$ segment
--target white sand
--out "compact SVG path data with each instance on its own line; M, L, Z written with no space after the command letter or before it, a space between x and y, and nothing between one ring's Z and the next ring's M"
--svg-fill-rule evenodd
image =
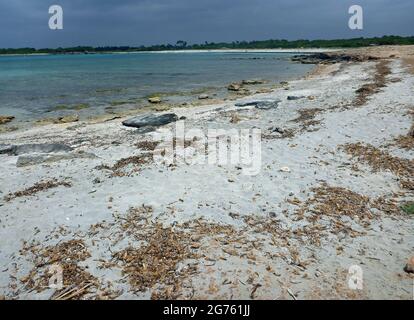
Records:
M130 206L152 205L154 209L154 218L168 225L202 217L211 222L239 227L244 224L242 220L232 218L229 213L268 218L272 211L287 229L297 227L301 222L295 219L295 206L285 201L295 196L304 202L309 196L311 188L325 182L332 186L344 187L360 194L375 198L401 191L397 177L391 172L373 173L367 165L360 164L358 173L352 170L350 157L336 148L341 144L361 141L379 147L408 132L412 120L406 113L413 100L414 77L403 68L400 59L391 61L392 71L391 78L401 78L400 82L391 82L379 93L374 95L366 105L357 108L329 110L317 115L315 120L321 120L317 131L300 133L291 138L266 140L262 142L262 171L256 176L245 176L234 166L188 166L180 163L174 170L153 163L132 176L110 178L105 171L94 169L99 164L114 164L116 160L141 153L134 145L152 136L135 134L135 129L123 127L120 120L94 124L49 125L1 135L2 143L14 144L56 142L66 143L77 150L96 154L97 159L77 159L20 168L16 167L17 156L0 155L0 197L31 186L42 179L53 178L61 179L68 178L74 185L70 188L60 187L8 202L0 200L0 295L19 298L48 298L53 291L47 290L42 293L30 292L18 281L34 266L18 253L23 240L37 239L46 245L56 243L57 239L44 240L55 227L64 226L73 233L62 238L72 239L75 232L87 230L90 225L104 220L111 221L113 212L124 214ZM288 289L300 299L318 298L411 299L413 294L413 279L402 270L407 260L414 252L414 219L407 217L388 217L384 214L379 220L374 221L363 236L337 238L333 234L331 241L324 241L322 246L303 245L292 239L291 245L296 246L301 256L311 260L305 271L289 263L289 259L284 258L288 248L266 245L260 250L252 250L256 260L221 253L220 243L211 243L205 251L218 259L214 266L207 267L205 261L199 265L199 272L192 277L193 298L249 299L254 284L261 284L254 295L256 299L291 299ZM237 109L232 101L226 104L174 110L179 116L186 115L186 128L259 128L266 134L269 127L296 128L300 125L290 121L298 116L297 111L301 109L317 108L326 109L351 102L355 96L355 90L371 80L374 62L334 66L335 73L289 82L289 90L278 89L269 94L263 94L244 98L239 101L262 99L281 99L279 107L273 110ZM101 270L96 268L96 259L109 257L107 243L103 241L101 246L90 246L92 257L83 264L89 266L89 271L101 279L112 281L114 286L124 290L120 298L145 299L150 297L150 291L136 294L132 293L127 282L123 281L119 269ZM360 265L364 272L364 289L359 291L348 290L346 276L350 265ZM393 148L388 151L399 157L414 159L414 152ZM230 123L228 112L235 109L243 120L237 124ZM288 102L287 95L304 96L315 96L315 100L303 99ZM252 240L260 239L261 235L253 232L247 236ZM406 200L413 200L413 194L405 193ZM291 172L281 172L280 167L289 167ZM92 183L98 177L102 183ZM339 246L343 248L343 252L336 251ZM219 256L225 256L227 260L220 260ZM72 131L66 128L76 126ZM280 255L270 257L270 253Z

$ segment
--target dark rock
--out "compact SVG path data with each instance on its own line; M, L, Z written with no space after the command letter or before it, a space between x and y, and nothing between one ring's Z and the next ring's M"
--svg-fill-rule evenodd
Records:
M0 124L5 124L10 122L16 117L12 116L0 116Z
M14 146L12 145L0 144L0 154L8 154L12 153L13 149Z
M129 127L133 127L138 128L152 126L160 126L165 125L169 123L174 122L178 120L178 118L176 114L168 113L170 114L166 114L158 115L152 114L139 116L126 120L122 122L123 125Z
M265 101L254 101L243 103L236 103L235 106L240 107L246 107L253 106L258 109L269 110L267 109L277 108L279 103L282 101L278 100L267 100Z
M305 64L317 64L321 63L326 64L330 64L344 62L361 62L365 61L378 60L377 57L370 56L357 54L352 54L330 53L316 53L314 54L296 55L290 59L293 61L298 62Z
M243 79L242 84L247 85L255 85L262 84L265 82L262 80L256 79L253 79L249 80L244 80Z
M242 85L239 83L232 83L226 88L230 91L240 91L242 89Z

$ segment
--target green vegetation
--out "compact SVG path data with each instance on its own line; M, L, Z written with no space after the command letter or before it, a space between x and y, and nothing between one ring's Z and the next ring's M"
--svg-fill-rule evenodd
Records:
M282 48L286 49L307 48L352 48L377 45L414 45L414 36L407 37L395 36L382 36L384 37L343 39L331 40L297 40L293 41L283 40L245 41L237 41L229 43L221 42L223 43L206 42L203 44L194 44L190 45L186 42L182 40L178 41L175 45L170 44L134 47L126 46L113 46L99 47L81 46L75 47L50 49L20 48L16 49L10 48L0 49L0 54L87 54L111 52L128 52L151 51L174 50L192 49L199 50L222 49L275 49Z
M414 215L414 203L408 203L404 205L401 208L404 212L410 215Z

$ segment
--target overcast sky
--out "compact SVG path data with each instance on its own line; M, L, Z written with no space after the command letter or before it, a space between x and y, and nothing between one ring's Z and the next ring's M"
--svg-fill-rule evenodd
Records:
M178 40L185 40L190 43L195 43L243 40L286 39L346 38L363 36L402 35L414 35L414 0L0 0L0 47L50 47L84 45L100 46L107 45L127 45L134 46L167 43L174 43ZM364 31L353 31L348 28L348 9L353 4L360 4L364 9ZM48 7L54 4L62 5L64 12L64 30L55 31L49 30L48 25L49 16Z

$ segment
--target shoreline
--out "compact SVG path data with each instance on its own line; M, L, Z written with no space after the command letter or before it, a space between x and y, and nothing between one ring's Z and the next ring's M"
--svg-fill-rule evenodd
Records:
M51 123L90 122L94 122L98 119L102 118L119 117L131 115L135 112L137 113L150 112L159 112L178 107L190 108L208 104L221 103L228 101L232 101L242 97L255 94L268 92L280 86L280 82L297 79L308 74L307 68L303 68L300 76L298 71L291 71L293 74L279 75L280 81L266 79L265 77L261 78L239 78L235 79L230 82L218 84L214 87L186 88L179 91L159 91L155 92L133 98L124 98L122 94L108 98L108 102L104 104L100 102L95 105L89 103L89 98L84 98L85 102L69 103L63 102L49 108L41 113L35 113L29 118L30 110L23 109L15 113L9 112L1 112L0 115L9 116L14 116L14 119L8 124L0 126L0 133L25 129L35 126L39 126ZM240 90L227 90L227 86L231 85L232 83L240 85ZM154 96L159 97L161 101L160 103L150 103L148 99ZM98 88L95 92L111 92L112 89L103 90ZM113 91L115 92L124 90L119 88ZM253 80L258 83L247 83ZM92 91L90 97L94 97ZM322 51L311 51L320 53ZM291 62L295 64L301 64L296 62Z
M309 74L271 91L213 104L188 108L174 108L156 114L175 113L178 119L185 117L185 127L206 131L212 128L261 130L261 171L255 176L243 175L238 165L189 165L179 158L172 166L152 161L153 139L162 128L173 130L177 127L174 122L146 133L121 125L129 116L100 121L48 125L0 134L5 145L26 145L23 151L0 145L0 194L1 238L5 239L0 254L0 295L7 299L46 299L59 297L66 292L43 288L47 264L53 260L74 273L74 277L68 279L79 289L75 299L291 299L365 299L411 299L413 275L402 271L411 255L414 238L414 217L400 209L414 200L412 185L414 153L408 133L413 122L411 115L414 76L402 61L410 61L412 47L377 47L340 51L347 54L373 56L381 59L317 65ZM357 265L364 269L364 286L362 290L352 290L347 284L349 267ZM55 143L54 152L34 153L32 144ZM271 107L260 109L251 102L271 102ZM201 146L193 139L186 148L191 151ZM72 260L67 264L67 257L60 252L67 252Z
M302 49L209 49L199 50L193 49L185 50L171 50L149 51L140 51L122 52L118 51L108 52L97 52L87 53L92 55L101 54L128 54L151 53L212 53L296 53L300 54L323 52L330 52L344 50L340 48L304 48ZM0 57L7 56L30 56L59 55L85 55L85 53L79 52L80 53L75 52L73 53L41 53L19 54L0 54Z

